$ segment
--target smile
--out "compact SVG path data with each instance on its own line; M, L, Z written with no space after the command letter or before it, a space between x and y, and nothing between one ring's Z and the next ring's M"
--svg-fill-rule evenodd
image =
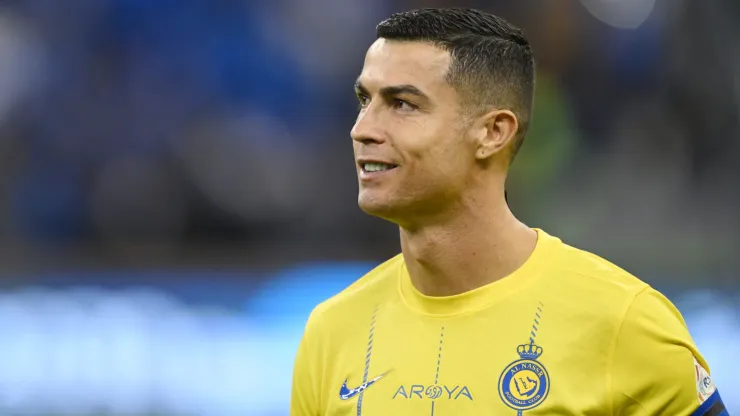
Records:
M371 173L387 171L394 169L398 166L384 163L373 162L371 163L363 163L360 165L363 172L367 173Z

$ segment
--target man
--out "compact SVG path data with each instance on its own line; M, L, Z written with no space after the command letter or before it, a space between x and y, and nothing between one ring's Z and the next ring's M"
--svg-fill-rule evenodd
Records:
M341 293L318 306L310 316L296 358L291 405L292 416L345 415L618 415L715 415L726 414L702 356L695 347L680 314L668 300L645 283L595 255L568 246L542 230L528 228L512 215L504 199L504 182L510 164L526 133L532 106L534 70L532 52L521 31L495 16L467 9L424 9L394 15L380 24L355 87L361 109L351 133L359 177L359 206L366 212L399 225L402 254L377 267Z

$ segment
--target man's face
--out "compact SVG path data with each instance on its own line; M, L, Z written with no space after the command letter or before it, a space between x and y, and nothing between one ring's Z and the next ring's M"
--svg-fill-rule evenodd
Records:
M363 68L355 88L361 108L351 133L359 181L359 205L367 213L399 223L412 220L413 216L434 214L444 210L459 197L474 165L474 146L464 136L465 123L460 109L459 96L445 78L451 61L449 53L430 44L422 42L406 42L378 39L368 50Z

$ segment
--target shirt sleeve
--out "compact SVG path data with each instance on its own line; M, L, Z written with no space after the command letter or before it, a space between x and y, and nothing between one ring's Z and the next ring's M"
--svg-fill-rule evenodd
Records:
M316 310L314 310L308 320L296 354L293 371L292 386L290 406L290 416L319 416L320 412L319 386L320 380L320 364L318 340Z
M721 400L710 378L708 365L695 346L683 318L673 304L660 293L651 288L646 288L634 298L626 313L616 337L610 361L611 400L614 415L673 415L678 416L701 415L724 415Z

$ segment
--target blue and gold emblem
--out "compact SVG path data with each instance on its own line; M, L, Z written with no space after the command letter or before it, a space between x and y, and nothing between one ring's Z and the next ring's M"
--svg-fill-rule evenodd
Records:
M521 416L525 410L530 410L540 405L546 398L550 389L550 379L547 370L537 359L543 354L543 348L535 344L535 339L543 304L540 303L533 326L529 343L517 346L517 352L520 358L507 366L499 377L498 386L498 391L501 398L506 405L517 411L517 415Z
M548 395L550 384L549 375L544 366L536 360L542 354L543 348L531 343L517 346L517 351L521 358L507 366L499 378L498 387L500 395L505 404L518 411L519 416L525 410L529 410L541 404Z

